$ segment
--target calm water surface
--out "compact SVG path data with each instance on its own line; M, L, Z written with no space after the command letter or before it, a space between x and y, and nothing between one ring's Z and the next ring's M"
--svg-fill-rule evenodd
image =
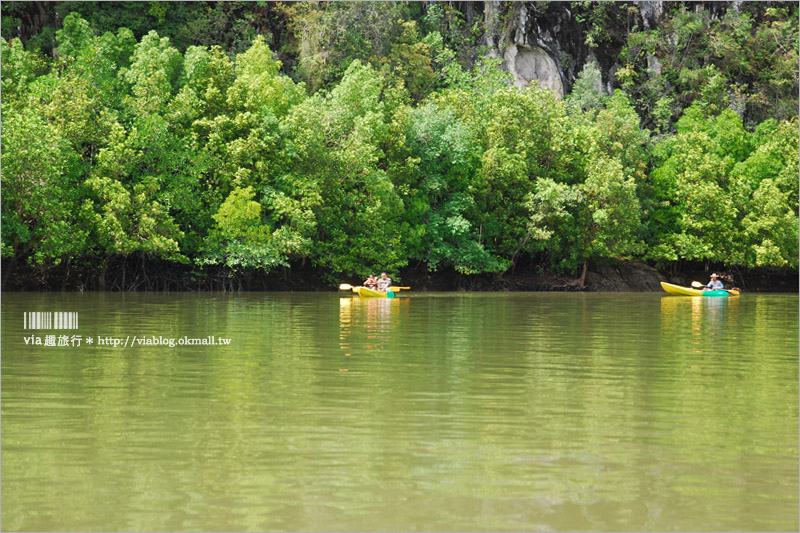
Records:
M141 531L236 530L533 530L798 530L798 295L746 295L725 300L641 294L405 294L393 300L368 300L329 294L60 294L6 293L2 295L2 530L137 530ZM25 311L78 311L79 330L31 331L22 329ZM131 337L148 338L230 338L230 345L131 345ZM25 344L29 336L55 335L56 346ZM97 344L107 338L128 339L128 347ZM81 335L81 345L57 346L74 335Z

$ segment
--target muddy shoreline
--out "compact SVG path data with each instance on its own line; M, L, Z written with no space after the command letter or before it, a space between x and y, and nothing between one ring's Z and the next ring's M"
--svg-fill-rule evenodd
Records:
M579 272L568 274L548 272L534 266L501 274L464 275L451 271L430 271L422 264L407 267L397 273L389 273L397 284L412 286L415 291L543 291L566 292L659 292L661 281L687 286L693 281L707 282L711 272L719 273L726 287L739 287L745 292L798 292L798 271L777 269L741 269L697 263L673 264L660 269L642 262L621 261L607 264L589 265L583 281ZM158 262L116 261L104 272L67 265L44 274L26 266L12 265L3 260L3 291L307 291L333 291L342 282L358 285L361 280L348 276L333 277L309 266L298 264L266 274L256 271L234 273L221 269L199 269Z
M419 290L529 291L578 292L662 292L660 281L688 286L694 281L707 283L712 272L718 273L727 288L737 287L746 292L798 292L798 273L794 271L783 271L775 269L763 269L743 270L688 264L679 269L660 270L642 262L622 262L612 264L589 266L582 286L577 272L575 276L552 273L520 272L499 276L449 276L436 273L420 276L411 276Z

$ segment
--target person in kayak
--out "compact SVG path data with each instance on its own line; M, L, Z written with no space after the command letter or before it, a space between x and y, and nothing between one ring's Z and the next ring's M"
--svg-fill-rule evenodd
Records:
M369 275L367 279L363 284L364 287L372 289L376 289L377 287L377 281L374 275Z
M716 273L712 273L710 276L711 280L704 288L703 290L724 290L723 282L719 281Z
M379 279L377 281L378 290L385 292L388 291L391 286L392 282L391 278L389 278L385 272L382 272Z

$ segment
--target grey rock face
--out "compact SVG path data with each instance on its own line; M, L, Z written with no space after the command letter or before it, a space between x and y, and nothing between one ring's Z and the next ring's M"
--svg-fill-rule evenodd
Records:
M535 46L511 44L505 49L504 56L505 64L509 71L514 77L516 86L526 86L533 82L537 82L540 87L552 90L559 98L563 98L565 92L559 69L555 61L542 48Z

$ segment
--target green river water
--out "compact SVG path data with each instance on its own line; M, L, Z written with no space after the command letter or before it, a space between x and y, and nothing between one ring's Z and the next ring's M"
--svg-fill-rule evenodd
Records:
M402 293L392 301L329 293L162 294L158 293L3 293L2 298L2 531L308 531L444 531L635 530L660 531L798 531L798 295L746 295L727 299L695 298L646 293L582 294L524 293ZM25 312L78 312L78 329L31 330ZM181 339L207 339L217 344L180 345Z

